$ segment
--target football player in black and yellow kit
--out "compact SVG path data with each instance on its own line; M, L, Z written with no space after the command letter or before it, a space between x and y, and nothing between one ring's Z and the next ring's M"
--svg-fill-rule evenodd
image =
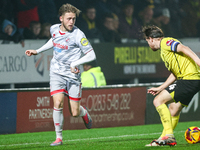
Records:
M156 140L152 141L152 143L146 146L151 146L168 145L173 146L177 144L176 140L173 133L173 130L176 126L178 122L180 113L183 107L187 106L190 102L192 98L200 89L200 60L198 56L188 47L184 45L179 41L171 37L165 37L161 29L153 25L154 26L149 26L143 27L142 31L146 40L153 51L160 50L161 57L165 64L167 68L171 73L165 82L161 86L148 89L148 93L154 95L158 95L154 99L153 103L160 116L163 127L163 132L160 138ZM171 104L168 109L167 104Z

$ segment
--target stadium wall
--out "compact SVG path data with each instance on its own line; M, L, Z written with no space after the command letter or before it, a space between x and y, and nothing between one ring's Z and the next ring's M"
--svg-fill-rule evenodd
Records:
M107 86L99 88L83 89L81 104L87 107L93 119L93 128L115 127L124 126L131 126L149 124L153 124L160 123L159 117L154 107L152 102L154 97L146 92L150 86L157 86L162 83L152 83L150 84L141 84L137 85L133 84L125 85L117 85ZM54 131L53 118L53 101L50 96L48 88L36 88L32 89L26 89L4 90L0 90L0 107L1 111L0 116L0 134L21 133L31 132L50 131ZM199 117L196 117L200 114L199 97L199 93L197 93L192 100L189 106L183 109L181 113L180 121L199 121ZM64 113L64 130L85 129L82 118L77 118L71 117L68 108L67 97L65 98Z

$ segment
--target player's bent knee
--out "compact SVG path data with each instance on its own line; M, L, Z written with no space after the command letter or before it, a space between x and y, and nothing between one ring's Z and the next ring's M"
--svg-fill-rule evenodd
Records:
M59 101L54 101L54 107L57 108L62 108L63 107L63 103L62 103Z
M153 103L155 107L159 106L158 99L155 97L153 101Z

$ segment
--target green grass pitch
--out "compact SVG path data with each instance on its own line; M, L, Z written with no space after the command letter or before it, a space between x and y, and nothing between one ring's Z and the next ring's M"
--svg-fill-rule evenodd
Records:
M69 130L63 131L63 145L61 146L51 147L50 145L55 139L55 131L46 132L24 133L18 134L14 134L0 135L0 149L4 150L8 149L9 150L25 150L23 149L32 150L48 150L52 149L61 150L67 149L68 150L149 150L154 149L158 150L162 149L185 150L200 150L200 143L194 144L189 144L185 141L184 137L184 133L187 128L191 126L200 126L200 121L196 122L180 122L174 131L175 136L177 141L177 145L173 147L168 146L154 147L145 147L145 145L150 143L154 139L158 138L161 133L162 129L162 125L160 124L149 125L135 126L122 127L106 128L101 128L78 130Z

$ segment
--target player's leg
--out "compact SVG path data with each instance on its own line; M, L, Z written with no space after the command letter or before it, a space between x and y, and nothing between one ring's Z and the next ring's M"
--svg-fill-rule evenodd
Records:
M60 76L54 73L50 73L50 83L51 89L50 87L51 92L51 96L53 97L54 106L53 115L53 120L55 128L56 136L56 141L49 145L53 146L62 145L62 138L63 140L62 134L64 118L63 113L63 106L65 94L69 93L65 90L66 88L66 81Z
M167 103L173 102L172 99L171 95L167 92L169 91L164 90L162 91L160 92L162 93L160 93L155 97L153 102L155 107L158 112L160 116L161 121L163 125L163 131L166 132L162 134L169 134L167 135L173 137L172 121L170 112L166 104ZM151 143L146 145L147 146L159 146L158 142L162 139L160 138L157 140L153 140Z
M80 105L80 101L76 102L77 101L70 100L69 103L70 103L70 107L71 115L74 117L80 117L78 116L82 117L86 115L87 114L87 110L83 107Z
M181 105L179 102L177 103L174 102L170 104L169 107L170 112L172 117L172 125L173 131L175 129L179 121L180 115L180 113L182 109L183 108L179 106Z
M180 112L184 106L187 106L190 102L192 98L200 89L200 80L177 80L177 82L176 83L171 85L163 91L158 95L156 97L154 100L154 105L158 111L159 115L160 115L163 126L167 136L164 136L162 139L162 143L159 145L176 145L176 141L174 137L173 136L173 125L174 127L176 126L179 119L179 116ZM170 119L169 114L169 110L167 110L167 106L164 104L168 104L174 101L176 102L176 105L171 104L173 105L170 106L175 106L175 107L171 109L171 115L175 117L173 117L174 122L174 126L172 123L172 119L171 118L171 123L169 123ZM171 99L170 97L171 95Z
M57 145L61 145L62 143L62 139L63 139L62 135L63 125L64 118L63 113L63 109L64 97L64 93L59 93L53 96L54 107L53 114L53 118L56 134L56 141L50 145L54 146Z
M174 108L171 109L171 115L174 116L174 126L176 126L179 118L178 116L180 113L183 107L188 105L190 102L193 96L199 91L200 87L200 80L177 80L177 82L175 84L171 85L167 88L166 87L166 91L168 91L173 99L176 103L176 105L172 105ZM163 140L164 138L163 143L160 144L167 145L172 145L170 144L174 142L173 138L169 139L165 136L164 135ZM168 134L166 130L166 135ZM164 139L165 137L166 139Z
M163 125L164 129L166 133L166 134L162 139L157 141L156 143L160 145L169 145L173 146L177 144L177 143L174 136L173 132L172 119L171 114L166 104L172 103L173 101L171 96L167 90L164 90L156 96L153 102L155 107L158 112L160 116L161 121ZM180 103L175 104L177 105L176 109L174 110L175 114L179 114L183 107Z
M79 110L80 106L80 101L76 101L70 100L70 97L69 100L69 108L70 112L73 117L78 117L80 114L80 108Z
M55 141L50 145L53 146L62 145L62 141L63 137L62 138L63 123L64 119L63 112L64 94L65 93L57 93L59 94L55 94L53 97L54 104L53 117L54 124L56 135L56 141Z
M173 133L173 129L172 126L171 115L169 110L166 104L169 103L173 102L172 99L171 95L167 92L169 91L164 90L156 96L153 102L153 103L156 108L156 109L160 116L161 121L163 125L164 129L165 130L167 135L171 135L172 137Z
M87 108L80 105L80 101L77 102L77 101L70 100L70 107L71 113L73 117L82 117L85 125L86 127L86 128L90 129L92 126L92 120L87 110Z
M173 130L174 130L178 123L180 114L180 110L178 108L179 104L174 102L169 105L169 109L171 116L172 126ZM155 142L161 141L164 136L166 136L166 132L164 128L163 129L161 136L156 140L153 140L150 144L144 145L147 146L161 146Z
M68 91L69 93L69 107L70 107L69 109L71 113L72 116L77 117L82 117L85 125L89 130L92 126L92 120L87 110L87 108L80 105L81 96L82 96L81 82L75 83L76 82L71 82L69 85Z
M174 130L178 123L180 114L181 111L184 106L180 105L182 104L178 102L179 103L175 103L172 112L171 110L172 120L172 126L173 130ZM164 131L165 136L164 136L160 139L157 141L156 140L157 144L162 145L168 145L173 146L177 144L176 140L174 136L175 135L166 134L168 133Z
M178 104L174 102L169 105L169 110L171 114L172 121L172 125L173 131L175 129L178 123L180 115L180 112L176 110L178 109L177 106L178 108ZM163 130L163 131L160 137L158 138L160 139L166 135L166 133L164 129ZM177 114L175 113L178 112Z

